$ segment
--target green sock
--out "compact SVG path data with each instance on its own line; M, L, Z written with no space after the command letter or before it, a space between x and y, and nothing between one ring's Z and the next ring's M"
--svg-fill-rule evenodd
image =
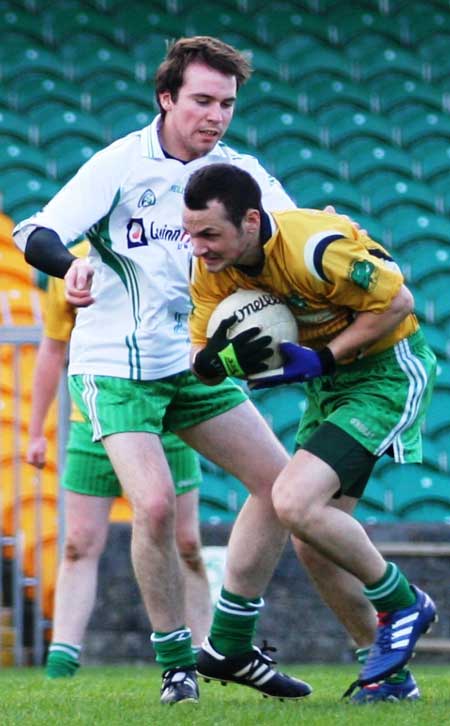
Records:
M389 612L410 607L416 600L415 594L411 588L408 580L394 563L388 562L385 574L382 578L373 584L364 588L364 593L374 606L378 612Z
M160 632L156 632L152 633L151 638L156 655L156 661L162 666L163 670L179 668L193 668L196 664L196 659L192 647L191 630L183 625L182 627L168 633Z
M222 588L220 596L215 608L211 632L211 640L213 647L226 656L249 652L252 648L252 642L260 609L264 604L263 598L248 599L241 596L233 594Z
M401 670L385 679L384 680L389 683L393 684L400 683L404 682L407 678L409 674L409 670L406 668L402 668ZM367 659L369 652L370 648L368 647L356 649L355 654L358 661L361 665L364 665Z
M57 678L72 677L76 672L80 665L79 660L81 650L81 646L75 646L70 644L59 642L52 642L49 647L46 661L45 672L47 677L52 679Z

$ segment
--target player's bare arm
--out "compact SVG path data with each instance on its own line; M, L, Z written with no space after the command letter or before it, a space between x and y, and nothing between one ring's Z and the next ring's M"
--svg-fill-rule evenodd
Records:
M351 324L331 341L328 345L336 361L350 358L362 351L396 328L398 324L412 312L414 307L414 298L408 288L403 285L387 310L382 313L365 312L359 313Z

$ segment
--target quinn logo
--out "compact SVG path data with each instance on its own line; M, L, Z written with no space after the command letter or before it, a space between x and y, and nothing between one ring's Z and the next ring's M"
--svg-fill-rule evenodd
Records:
M155 205L156 201L156 197L154 193L151 189L147 189L142 195L139 200L138 205L139 208L143 207L147 207Z
M127 237L128 249L133 248L145 246L148 246L148 242L144 230L143 221L140 217L139 219L130 219L127 225Z

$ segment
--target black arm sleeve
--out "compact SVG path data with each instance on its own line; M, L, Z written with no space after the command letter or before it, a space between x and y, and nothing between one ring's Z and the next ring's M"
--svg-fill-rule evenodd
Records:
M62 242L59 236L54 230L43 227L37 227L30 235L27 240L24 256L26 261L31 265L41 271L55 277L63 278L73 261L77 258L69 252Z

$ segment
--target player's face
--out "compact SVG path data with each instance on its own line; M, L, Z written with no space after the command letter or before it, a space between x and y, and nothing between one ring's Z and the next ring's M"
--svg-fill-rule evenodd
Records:
M201 63L192 63L185 70L183 84L179 91L177 100L173 101L170 93L166 92L160 95L160 102L166 113L161 131L162 143L165 149L173 156L184 161L188 161L206 155L224 135L232 118L236 97L236 80L234 76L226 75Z
M222 203L212 199L205 210L190 210L185 207L183 213L183 224L190 236L194 255L202 258L208 271L214 273L219 272L234 264L251 266L258 263L262 254L259 239L259 232L260 218L258 210L249 210L240 227L236 227L227 217Z

